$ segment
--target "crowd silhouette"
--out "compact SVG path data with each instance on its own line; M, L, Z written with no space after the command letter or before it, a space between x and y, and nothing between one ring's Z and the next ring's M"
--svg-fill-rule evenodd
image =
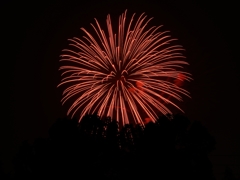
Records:
M113 120L109 117L102 119L95 114L85 116L80 123L75 119L69 119L65 118L57 120L50 129L48 138L38 138L32 144L27 141L23 142L17 155L14 160L14 178L26 178L37 179L41 178L90 179L168 179L211 180L215 179L212 172L212 166L207 154L215 148L215 143L214 139L200 122L191 122L185 117L181 115L175 115L170 118L165 116L160 116L156 123L150 122L143 127L140 125L126 125L120 129L117 121Z

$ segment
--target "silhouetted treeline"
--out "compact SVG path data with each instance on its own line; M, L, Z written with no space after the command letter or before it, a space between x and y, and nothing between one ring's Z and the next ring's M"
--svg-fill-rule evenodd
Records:
M49 138L42 138L36 139L32 145L27 142L22 143L22 146L14 161L16 178L26 178L37 179L41 178L94 179L177 179L206 180L214 179L212 172L212 168L211 163L208 158L208 153L212 151L215 146L215 142L213 138L203 126L198 122L191 123L186 117L180 115L176 115L171 118L160 117L156 123L148 123L144 128L140 125L127 125L120 129L117 122L109 118L101 119L96 115L86 115L79 124L76 119L58 119L49 131Z

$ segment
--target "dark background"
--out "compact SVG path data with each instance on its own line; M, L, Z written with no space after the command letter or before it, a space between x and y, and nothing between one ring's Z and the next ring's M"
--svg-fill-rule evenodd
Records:
M240 169L239 96L239 60L238 48L239 32L237 28L239 20L237 4L230 1L225 2L219 1L206 3L199 1L166 1L142 0L136 1L132 0L126 1L95 1L91 0L85 1L65 1L1 1L0 5L1 9L1 59L2 106L1 129L0 159L5 172L11 172L13 167L11 161L23 140L32 140L37 137L46 137L50 126L60 117L64 117L66 113L66 107L62 107L60 103L61 95L61 89L55 88L60 81L60 75L58 71L60 51L67 47L69 38L82 36L81 27L91 31L90 23L94 23L94 17L104 26L107 14L111 14L113 25L117 25L119 15L128 9L127 18L136 12L138 17L142 12L154 18L149 25L164 25L163 30L170 30L173 37L179 39L179 44L183 45L186 50L187 61L191 64L187 70L192 73L194 80L187 88L191 93L192 99L185 98L182 107L189 119L201 121L216 139L216 149L210 155L215 175L218 180L222 177L226 166L231 168L236 177L240 177Z

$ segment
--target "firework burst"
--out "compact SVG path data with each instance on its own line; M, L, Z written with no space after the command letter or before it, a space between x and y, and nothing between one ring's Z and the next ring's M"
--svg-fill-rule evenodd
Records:
M163 114L171 114L170 109L166 106L174 106L182 111L180 107L170 100L170 97L179 101L182 101L181 95L185 95L189 97L189 93L180 86L179 82L192 80L190 74L183 71L183 66L187 65L182 54L183 50L182 46L172 44L173 39L169 36L169 32L159 30L161 26L146 28L150 20L144 13L134 23L134 14L128 23L126 23L126 10L119 18L118 31L116 35L113 31L110 16L107 16L107 35L102 29L97 20L95 18L96 25L91 24L95 32L95 36L91 35L86 29L81 28L86 35L81 39L75 37L70 40L70 49L64 49L60 61L64 64L59 68L62 72L62 82L57 86L62 86L66 87L63 93L62 104L66 103L70 98L74 100L67 112L73 116L78 112L80 113L79 121L86 114L97 113L100 117L109 116L118 121L122 125L131 123L140 124L144 124L144 119L155 121L159 112Z

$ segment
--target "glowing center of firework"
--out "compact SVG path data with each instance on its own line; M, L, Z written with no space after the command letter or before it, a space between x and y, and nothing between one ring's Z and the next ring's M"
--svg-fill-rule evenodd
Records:
M118 80L122 82L125 82L126 81L127 71L126 70L122 72L121 71L117 72L116 76L116 80Z
M58 86L68 85L63 93L62 103L64 104L68 99L75 99L68 111L68 114L72 113L72 118L78 111L80 115L79 121L86 113L96 113L100 116L109 116L118 121L122 125L130 123L140 124L144 124L144 119L154 120L158 117L158 113L167 114L171 112L166 105L169 104L181 110L170 98L182 101L180 93L189 97L189 93L181 87L183 80L187 81L191 80L189 73L182 71L183 65L189 64L183 60L184 56L182 55L183 47L178 45L171 45L171 42L175 39L171 39L167 32L158 32L159 27L153 27L145 29L150 19L145 22L146 17L143 13L134 24L133 22L134 14L126 26L126 10L119 18L118 34L114 34L111 23L110 15L107 16L107 35L101 28L96 18L96 26L92 25L96 33L96 39L87 31L83 28L81 28L86 34L83 39L75 38L71 39L71 46L77 50L65 49L61 61L67 63L59 68L64 71L62 81Z

